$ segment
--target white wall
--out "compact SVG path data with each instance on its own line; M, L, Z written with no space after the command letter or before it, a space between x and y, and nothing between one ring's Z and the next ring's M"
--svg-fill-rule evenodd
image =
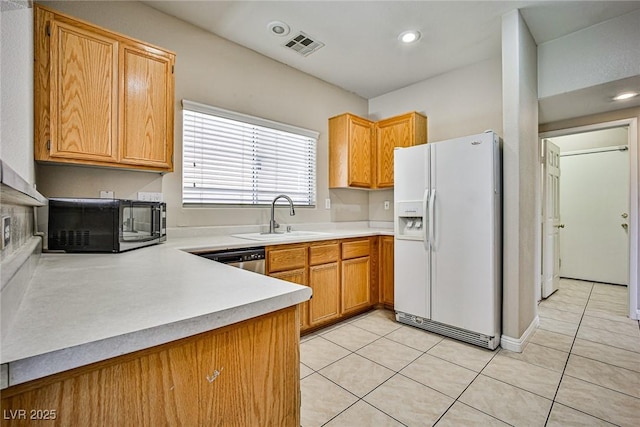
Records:
M638 75L640 71L640 10L632 12L542 44L538 48L539 75L538 79L540 99Z
M550 140L559 147L561 153L588 149L628 145L628 140L629 136L627 127L616 128L592 131L588 132L548 138Z
M417 111L428 116L428 141L433 142L482 132L491 129L502 135L502 82L501 59L497 57L449 72L374 98L369 100L369 117L375 120L386 118L411 111ZM393 210L384 210L384 200L393 201L393 189L369 193L369 219L376 221L393 221Z
M381 119L411 111L421 112L428 117L428 141L433 142L482 132L491 129L502 135L502 77L500 56L440 75L369 100L369 117L375 120Z
M99 189L114 190L118 198L135 197L137 191L162 191L168 206L168 223L169 227L250 224L267 224L269 212L268 208L181 208L182 111L180 101L186 99L319 131L317 174L317 208L297 209L295 217L290 217L286 211L278 209L277 220L282 223L368 220L368 194L362 191L328 190L328 118L348 111L361 115L367 115L367 101L355 95L158 11L138 2L119 2L93 1L89 2L42 2L47 6L123 34L176 51L175 156L175 172L162 176L158 174L65 166L38 166L38 185L44 195L97 197ZM324 210L324 200L330 197L332 201L332 210Z
M1 36L0 51L0 95L1 99L0 110L0 158L29 183L35 183L35 171L33 159L34 148L33 137L33 11L26 1L1 1L1 19L0 30Z
M537 316L535 291L538 281L539 244L536 238L537 217L536 212L538 158L537 61L537 46L518 10L503 15L502 23L503 113L504 144L503 149L503 347L511 341L516 347L526 339L524 335L534 322Z

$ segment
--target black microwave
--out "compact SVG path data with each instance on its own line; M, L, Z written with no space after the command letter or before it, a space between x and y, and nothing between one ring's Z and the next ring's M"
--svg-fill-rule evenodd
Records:
M122 252L166 241L166 204L162 202L155 202L131 200L107 199L51 198L49 202L48 229L48 250L61 250L67 252Z

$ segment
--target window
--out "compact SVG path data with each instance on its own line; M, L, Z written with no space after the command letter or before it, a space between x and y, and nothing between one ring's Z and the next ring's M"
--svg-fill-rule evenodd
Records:
M292 198L296 206L316 206L316 158L317 132L183 100L183 205L269 205L276 195L285 194Z

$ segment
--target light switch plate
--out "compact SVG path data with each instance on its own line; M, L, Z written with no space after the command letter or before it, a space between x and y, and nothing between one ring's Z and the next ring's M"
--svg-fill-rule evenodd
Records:
M390 201L384 201L384 210L389 210L390 208Z
M331 200L330 198L326 198L325 201L325 209L331 209Z
M105 190L101 190L100 193L100 198L113 199L114 199L114 191Z
M6 248L10 243L11 239L11 218L12 217L6 216L2 218L2 249Z

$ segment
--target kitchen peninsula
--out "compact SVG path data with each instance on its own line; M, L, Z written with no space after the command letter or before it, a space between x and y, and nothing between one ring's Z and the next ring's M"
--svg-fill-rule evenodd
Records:
M199 420L200 425L216 420L244 420L243 424L251 426L269 419L280 425L299 425L299 305L312 297L310 288L220 264L191 254L198 251L255 246L257 242L224 235L172 238L167 243L119 254L42 254L26 294L8 334L2 340L2 365L8 367L9 387L2 392L3 410L55 410L56 425L101 424L122 425L133 416L139 417L137 425L155 425L170 421ZM364 228L335 230L322 236L331 239L378 235L380 230ZM300 243L311 239L284 239L289 243ZM14 419L8 425L19 425L22 420Z

